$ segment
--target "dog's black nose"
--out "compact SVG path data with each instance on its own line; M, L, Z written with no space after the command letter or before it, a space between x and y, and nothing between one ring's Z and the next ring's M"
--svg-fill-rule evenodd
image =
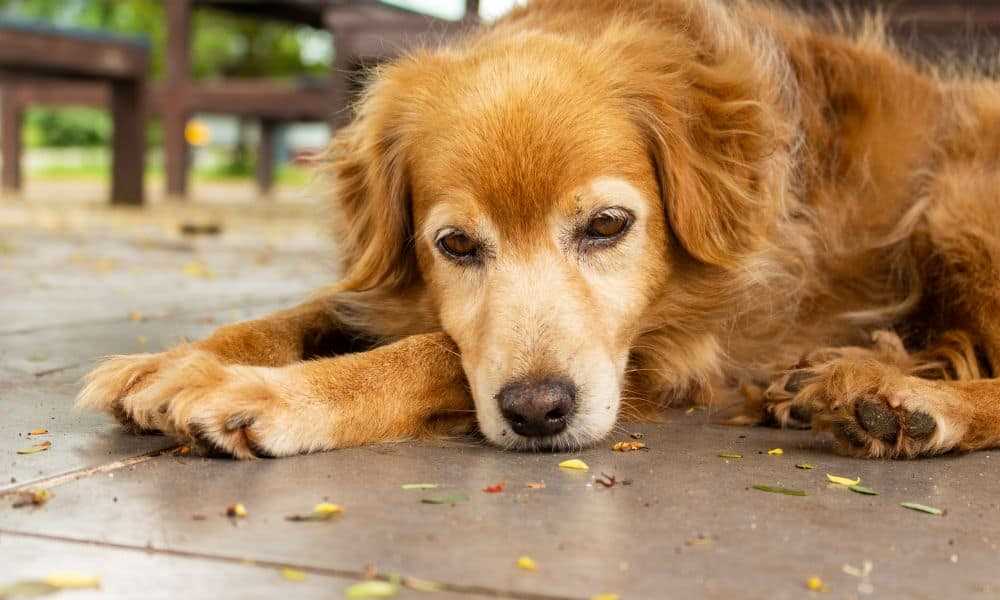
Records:
M576 386L566 379L547 378L514 381L504 386L496 396L503 416L517 434L529 437L538 437L558 434L564 430L575 406L576 398Z

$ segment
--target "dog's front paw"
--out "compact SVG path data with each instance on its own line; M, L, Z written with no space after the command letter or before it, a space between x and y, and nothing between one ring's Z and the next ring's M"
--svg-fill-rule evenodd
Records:
M788 396L769 405L769 410L774 420L783 425L810 422L814 429L832 431L838 442L838 449L847 455L875 458L911 458L943 453L958 447L968 427L968 420L959 397L940 382L932 382L903 374L898 368L871 360L843 358L804 371L795 385L782 384Z
M295 404L308 404L307 394L299 393L298 382L288 380L282 369L223 364L215 355L204 351L190 351L169 360L163 355L145 355L133 357L114 357L94 370L80 397L79 405L109 411L129 429L141 431L160 431L205 453L229 455L238 458L251 458L255 456L284 456L321 448L315 441L331 438L322 429L328 418L318 423L311 419L308 410L295 410Z

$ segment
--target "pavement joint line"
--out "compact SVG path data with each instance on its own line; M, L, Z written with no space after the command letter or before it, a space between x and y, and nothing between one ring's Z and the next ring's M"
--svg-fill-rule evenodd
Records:
M155 547L151 544L140 545L106 541L100 541L63 535L14 530L0 527L0 535L4 535L123 550L190 559L196 559L277 570L289 568L316 575L363 581L373 578L363 571L303 565L288 562L213 554L187 550ZM523 592L506 591L483 586L455 584L434 580L433 583L440 585L440 591L450 592L516 600L583 600L579 597ZM373 579L387 581L393 580L388 574L376 574Z
M308 294L304 292L303 294L282 296L272 298L212 306L201 307L196 310L171 312L167 314L143 316L143 321L167 321L173 319L194 317L214 312L244 308L251 308L279 303L293 302L302 298ZM111 324L131 321L127 315L126 316L103 319L97 319L37 326L29 328L0 331L0 337L30 334L57 329L81 327L92 325Z
M58 373L82 366L84 363L75 363L61 366L43 370L32 373L35 378L41 378Z
M9 484L5 487L0 487L0 498L33 488L43 488L47 489L96 475L115 471L140 464L177 450L180 446L175 445L152 451L142 454L99 465L77 469L16 484Z

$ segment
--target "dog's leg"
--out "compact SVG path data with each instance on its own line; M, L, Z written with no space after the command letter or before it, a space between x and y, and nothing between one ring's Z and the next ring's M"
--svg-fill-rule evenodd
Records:
M457 350L445 334L421 334L373 350L307 361L323 346L347 346L348 332L340 332L326 301L318 301L255 320L223 327L204 340L156 354L112 357L92 371L78 401L80 406L111 412L127 427L140 431L157 431L242 458L256 454L278 456L391 439L399 439L449 431L471 423L473 412Z

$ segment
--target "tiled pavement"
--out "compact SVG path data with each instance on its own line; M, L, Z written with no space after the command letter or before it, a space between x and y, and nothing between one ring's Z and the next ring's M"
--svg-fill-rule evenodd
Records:
M505 453L466 441L373 446L289 459L241 462L176 455L165 438L127 436L105 417L72 411L78 378L101 355L157 350L186 337L199 337L216 325L289 304L328 278L324 249L311 243L263 248L226 240L184 241L0 227L0 585L68 570L101 577L101 590L60 592L68 598L208 598L343 597L346 587L373 573L438 581L444 589L434 593L401 588L398 598L583 598L614 592L624 599L695 598L808 598L807 578L821 577L829 598L1000 598L1000 452L908 462L857 461L832 455L827 441L803 432L731 428L713 424L707 413L672 411L664 423L628 427L645 433L649 451L614 453L606 445L574 454L591 465L588 473L557 468L566 455ZM325 500L344 506L344 515L324 523L295 523L283 518ZM860 477L881 495L863 496L826 482L825 473ZM41 507L12 508L18 490L48 488L53 498ZM768 494L750 488L758 483L805 490L807 497ZM932 516L899 507L906 500L946 509L945 516ZM463 493L469 500L451 505L420 502L431 495ZM227 504L245 503L249 515L237 521L223 516ZM41 439L53 442L49 450L24 456L15 453ZM515 567L518 556L531 556L539 567L533 572ZM403 490L402 483L437 482L438 490ZM305 573L304 581L289 581L280 574L285 566ZM593 480L602 473L615 476L617 484L608 489ZM507 485L501 494L484 493L481 488L502 481ZM743 453L743 459L720 459L724 451ZM47 428L47 436L26 436L34 428ZM545 482L545 489L529 489L528 483ZM780 446L783 456L766 454Z

